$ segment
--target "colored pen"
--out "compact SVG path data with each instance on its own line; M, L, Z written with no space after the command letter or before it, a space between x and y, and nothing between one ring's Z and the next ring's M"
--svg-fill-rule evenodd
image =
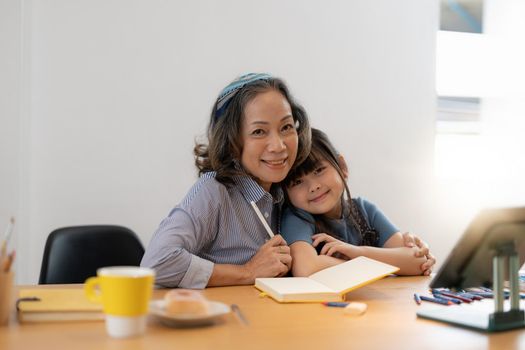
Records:
M3 271L7 273L10 269L12 264L15 257L15 251L13 251L6 257L8 258L4 259L3 266Z
M450 297L444 295L440 293L433 293L434 297L441 299L447 300L450 301L455 304L460 304L463 302L459 299Z
M473 294L483 299L484 298L493 298L493 294L488 292L472 292L471 290L470 294Z
M322 304L329 307L345 307L350 303L346 302L323 302Z
M259 219L263 225L269 236L272 238L274 237L274 234L263 216L259 209L254 201L252 201L250 202Z
M414 293L414 298L415 302L419 305L421 304L421 299L418 293Z
M483 298L477 295L463 291L464 292L458 293L457 294L457 295L468 298L475 300L479 300L483 299Z
M453 298L458 299L462 301L467 303L471 303L473 300L469 298L464 297L453 293L447 292L442 292L439 294Z
M8 223L8 225L4 234L4 238L3 239L0 253L3 258L6 254L7 246L11 237L13 230L13 228L15 221L14 217L11 217Z
M508 290L504 290L504 295L505 299L509 299L510 297L510 291ZM519 298L521 299L525 299L525 294L523 293L519 293Z
M421 300L426 301L432 302L444 305L450 305L453 303L447 300L436 298L424 296L420 296Z

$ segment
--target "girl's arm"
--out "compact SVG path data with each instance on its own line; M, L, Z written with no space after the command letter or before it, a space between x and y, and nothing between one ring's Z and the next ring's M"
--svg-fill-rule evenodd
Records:
M290 245L291 254L293 263L292 264L292 272L295 277L305 277L328 267L336 265L346 261L346 260L339 259L331 256L323 255L318 255L314 247L306 241L296 241Z
M387 241L383 247L357 246L345 243L325 234L317 234L313 236L314 240L313 246L317 246L320 242L326 242L320 253L329 256L339 253L344 255L351 259L361 256L363 256L387 263L399 267L398 275L421 275L424 271L420 268L426 261L426 257L415 257L416 248L410 248L404 246L402 235L398 232L391 236Z

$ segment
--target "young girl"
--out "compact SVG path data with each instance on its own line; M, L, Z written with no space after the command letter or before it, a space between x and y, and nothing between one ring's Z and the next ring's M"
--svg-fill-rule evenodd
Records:
M289 173L285 181L287 196L291 206L285 210L282 225L282 234L290 247L293 260L292 272L296 276L306 276L325 268L359 256L364 256L388 263L400 268L398 274L407 275L419 275L429 270L434 263L434 258L427 252L429 259L425 256L419 256L417 247L410 248L405 246L403 235L398 230L375 205L362 198L352 199L347 185L348 169L342 156L338 154L324 133L312 127L312 147L310 155L299 167Z
M279 183L284 179L292 167L306 158L310 148L310 128L306 112L292 97L283 81L266 74L251 74L242 76L223 89L213 107L207 133L208 144L196 144L194 152L200 177L180 204L176 206L162 222L153 236L140 265L155 268L157 285L168 287L201 288L208 286L243 284L253 284L256 277L272 277L285 275L291 267L291 256L285 241L278 233L271 240L249 202L255 202L274 231L279 233L280 211L284 196Z

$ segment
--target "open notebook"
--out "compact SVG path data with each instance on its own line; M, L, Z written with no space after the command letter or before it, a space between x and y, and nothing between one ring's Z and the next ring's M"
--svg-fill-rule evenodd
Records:
M279 302L309 302L340 301L344 300L344 295L349 292L398 271L397 267L368 258L364 257L359 257L344 263L330 267L315 273L307 277L258 278L255 280L255 287Z

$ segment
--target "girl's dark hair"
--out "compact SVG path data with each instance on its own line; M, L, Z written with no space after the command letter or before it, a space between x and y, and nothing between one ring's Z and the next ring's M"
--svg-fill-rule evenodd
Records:
M216 180L226 185L233 184L232 176L244 174L242 170L235 164L240 159L242 150L241 129L245 106L259 94L272 90L280 92L290 105L298 136L298 147L297 156L292 169L303 161L310 151L311 136L310 131L310 126L307 114L303 107L293 98L284 82L278 78L271 77L266 79L257 80L246 85L235 93L224 110L217 118L217 108L218 100L214 103L207 131L208 144L196 142L194 149L195 164L198 169L199 176L206 172L216 171Z
M345 185L345 192L341 199L342 203L346 200L349 210L349 219L360 235L362 240L362 245L375 246L379 246L379 236L377 230L371 228L360 210L352 199L339 158L339 154L328 138L325 133L315 128L311 128L312 139L311 137L311 151L306 160L290 172L284 181L285 186L288 187L297 179L310 173L320 167L323 160L328 162L334 167L341 177ZM315 222L310 222L316 226L316 231L326 233L339 239L343 239L337 234L330 231L330 226L327 218L323 215L312 214L314 218ZM289 205L294 214L306 221L311 221L300 213L291 203L286 193L286 198Z

